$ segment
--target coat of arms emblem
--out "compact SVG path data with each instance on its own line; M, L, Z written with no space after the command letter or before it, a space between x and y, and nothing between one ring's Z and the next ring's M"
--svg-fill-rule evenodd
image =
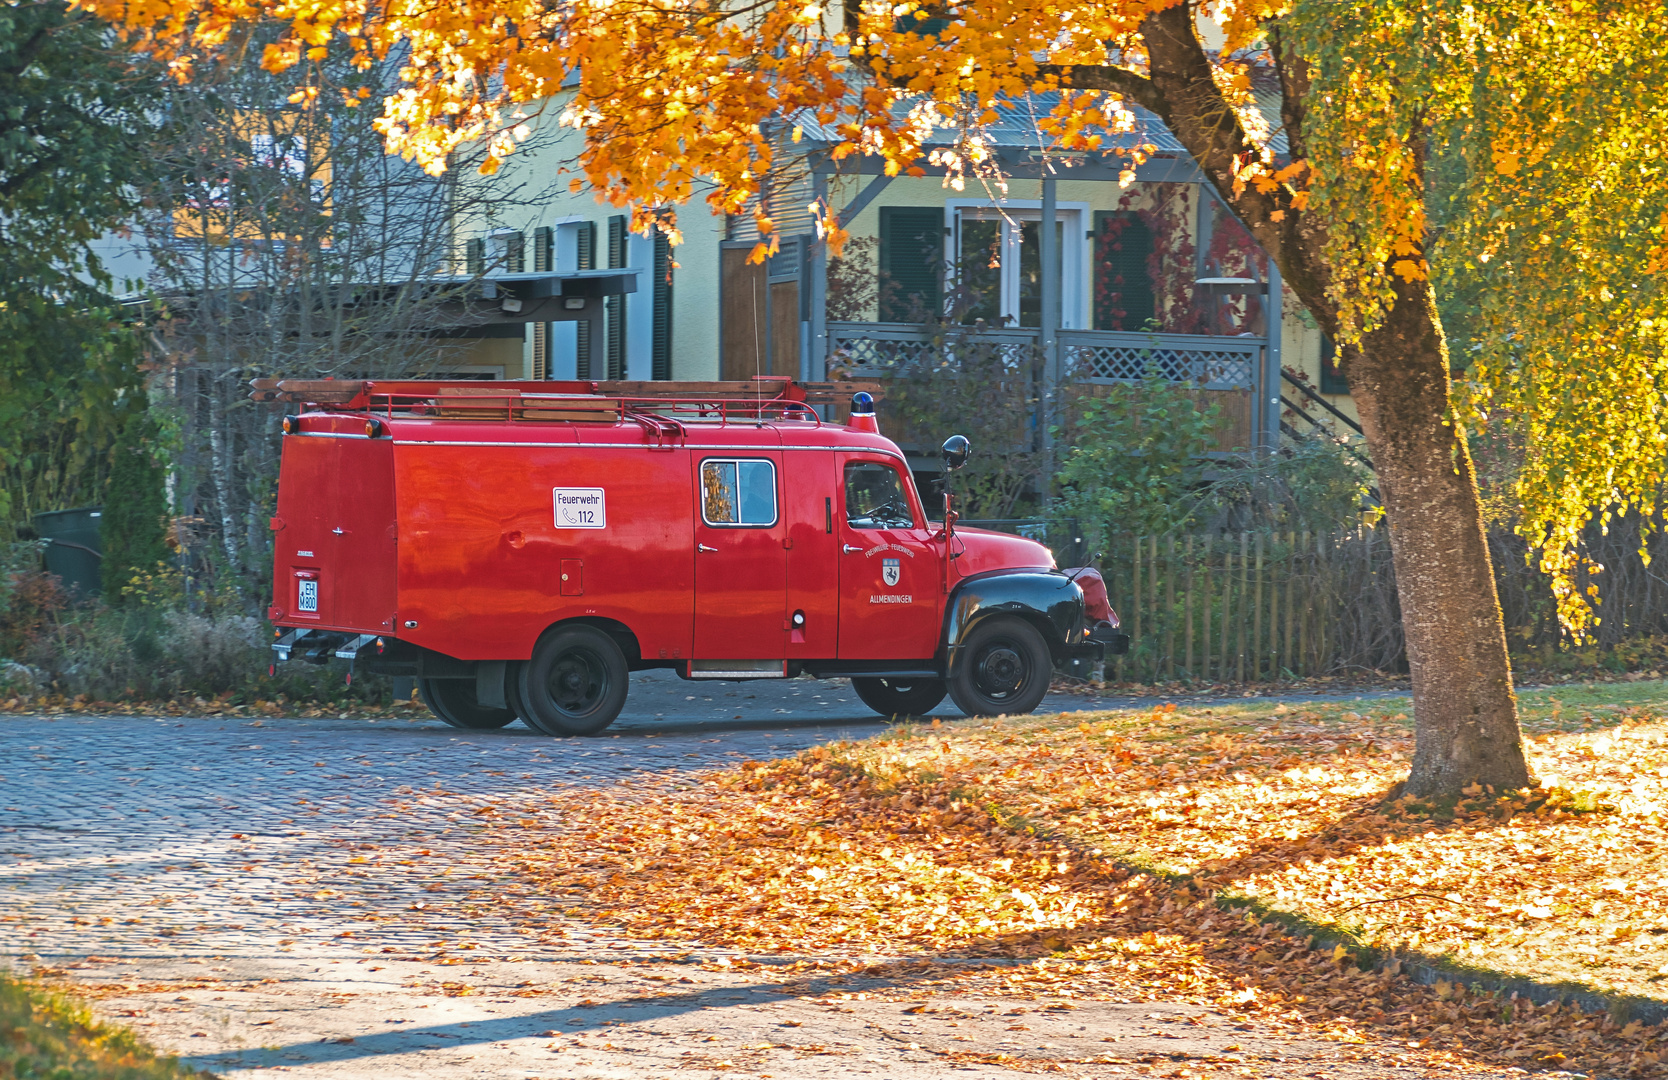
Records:
M882 562L882 574L884 583L890 587L898 585L901 575L901 567L899 558L885 558Z

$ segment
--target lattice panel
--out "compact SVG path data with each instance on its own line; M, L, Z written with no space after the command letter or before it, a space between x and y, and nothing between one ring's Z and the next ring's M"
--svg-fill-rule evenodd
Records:
M1118 345L1075 346L1071 352L1081 374L1094 378L1137 380L1155 375L1172 381L1250 388L1254 383L1257 356L1253 353L1195 348L1176 348Z
M1035 347L1032 343L1021 341L958 340L938 341L922 338L889 338L873 336L851 336L831 335L835 359L847 366L885 370L908 366L935 366L941 364L955 364L962 361L999 359L1001 366L1019 371L1031 364Z
M834 358L845 365L868 368L894 368L935 361L937 357L937 345L931 340L911 340L868 337L850 337L836 336L832 340Z

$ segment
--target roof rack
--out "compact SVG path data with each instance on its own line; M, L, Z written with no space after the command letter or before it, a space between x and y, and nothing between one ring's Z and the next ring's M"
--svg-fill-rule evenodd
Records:
M251 381L251 399L261 402L291 402L330 411L367 412L425 418L506 421L616 422L631 419L659 430L659 422L783 419L822 422L813 406L841 404L859 390L880 397L877 383L852 381L800 383L787 376L765 376L746 381L699 382L641 381L536 381L292 380L258 379Z

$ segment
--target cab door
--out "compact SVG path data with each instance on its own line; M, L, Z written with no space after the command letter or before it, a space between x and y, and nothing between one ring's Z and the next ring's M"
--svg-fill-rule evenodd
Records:
M839 659L931 659L937 652L942 598L942 570L937 546L900 461L884 455L858 452L838 453L840 491L836 511L840 575Z
M759 453L720 451L692 454L695 471L695 614L692 659L773 660L786 658L787 529L782 511L782 456L779 451Z

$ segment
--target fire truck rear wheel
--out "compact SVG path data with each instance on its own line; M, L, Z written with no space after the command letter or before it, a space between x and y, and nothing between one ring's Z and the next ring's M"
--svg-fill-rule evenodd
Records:
M608 726L622 710L629 687L629 668L623 653L611 637L592 626L575 626L550 630L538 643L530 660L521 666L519 677L520 704L528 710L522 716L529 725L547 734L573 736L596 734Z
M474 682L464 679L418 679L418 688L421 699L439 719L456 728L480 730L501 728L516 720L516 715L512 710L481 706L476 698Z
M1041 633L1029 623L1017 618L994 618L976 626L959 650L955 669L949 681L949 694L959 709L971 716L1022 715L1034 711L1048 690L1052 672L1051 652Z
M947 690L944 680L929 678L903 679L881 678L852 678L852 686L860 700L876 712L885 716L916 716L923 715L942 702Z

